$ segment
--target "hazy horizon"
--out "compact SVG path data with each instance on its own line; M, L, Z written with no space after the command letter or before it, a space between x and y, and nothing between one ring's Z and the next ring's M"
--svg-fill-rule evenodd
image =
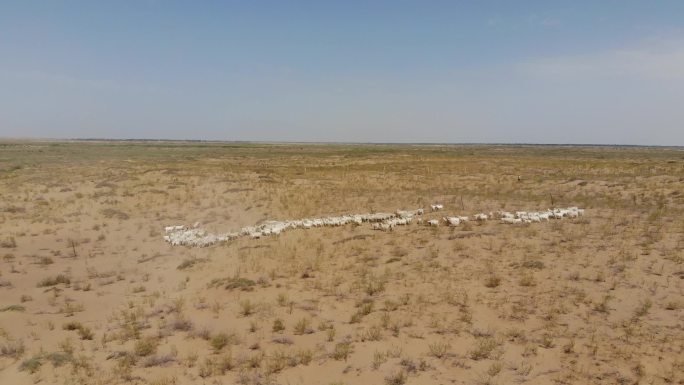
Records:
M634 1L570 2L548 4L542 1L469 3L455 2L270 2L232 3L210 2L199 5L180 2L24 2L0 3L0 138L71 139L83 138L287 142L374 143L525 144L684 145L684 3L672 1L638 2Z
M295 145L367 145L390 146L509 146L514 147L518 146L561 147L638 147L673 148L684 149L683 145L649 144L590 143L552 143L530 142L382 142L378 141L370 142L330 141L283 141L261 140L232 140L210 139L179 139L157 138L107 138L103 137L83 138L60 138L38 137L0 137L0 142L10 142L15 141L20 143L27 142L105 142L157 142L190 143L229 144L235 143L252 144Z

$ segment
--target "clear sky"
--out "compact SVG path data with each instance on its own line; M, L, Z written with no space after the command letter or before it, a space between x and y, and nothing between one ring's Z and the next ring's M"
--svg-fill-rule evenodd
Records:
M684 145L684 1L597 1L269 1L15 1L0 1L0 137L85 138L153 138L288 141L598 143Z

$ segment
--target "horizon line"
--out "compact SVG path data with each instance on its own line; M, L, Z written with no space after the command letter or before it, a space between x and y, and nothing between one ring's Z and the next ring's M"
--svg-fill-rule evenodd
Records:
M343 141L300 141L238 140L204 139L179 139L157 138L43 138L0 137L0 142L4 141L71 142L164 142L187 143L213 143L217 144L226 143L258 144L291 145L372 145L415 146L543 146L566 147L634 147L647 148L651 147L664 148L684 149L684 145L638 144L600 143L558 143L526 142L365 142Z

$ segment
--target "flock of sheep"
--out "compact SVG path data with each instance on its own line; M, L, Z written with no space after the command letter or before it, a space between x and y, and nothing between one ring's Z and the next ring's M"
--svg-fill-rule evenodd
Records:
M313 227L335 227L349 224L360 225L364 223L372 223L372 229L389 231L398 226L408 225L413 222L430 226L439 226L440 221L436 219L423 220L420 216L424 214L423 208L414 210L398 210L394 213L374 213L294 220L278 221L267 221L259 225L245 227L236 232L217 234L208 233L199 227L199 222L191 228L181 225L166 227L164 240L172 245L181 245L197 247L203 247L236 239L245 236L256 239L264 236L277 235L289 229L309 229ZM575 207L559 208L535 212L518 211L514 213L504 211L473 214L472 220L481 221L496 219L505 224L519 224L540 222L552 219L574 218L584 215L584 209ZM447 226L457 226L471 219L467 216L450 216L441 218ZM442 204L433 204L430 210L434 212L444 209Z

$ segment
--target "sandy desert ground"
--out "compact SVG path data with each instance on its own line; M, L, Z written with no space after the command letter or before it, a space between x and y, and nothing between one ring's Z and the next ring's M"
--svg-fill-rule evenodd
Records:
M7 141L0 143L0 384L347 384L684 384L684 150L675 148L485 146L302 145L152 142L52 142ZM425 219L502 210L538 210L554 207L578 206L586 209L584 217L520 225L470 222L456 227L409 225L385 232L364 225L291 231L259 239L244 238L205 248L175 247L163 241L164 226L199 222L210 231L225 232L268 220L426 208L432 203L444 203L444 211L424 214Z

